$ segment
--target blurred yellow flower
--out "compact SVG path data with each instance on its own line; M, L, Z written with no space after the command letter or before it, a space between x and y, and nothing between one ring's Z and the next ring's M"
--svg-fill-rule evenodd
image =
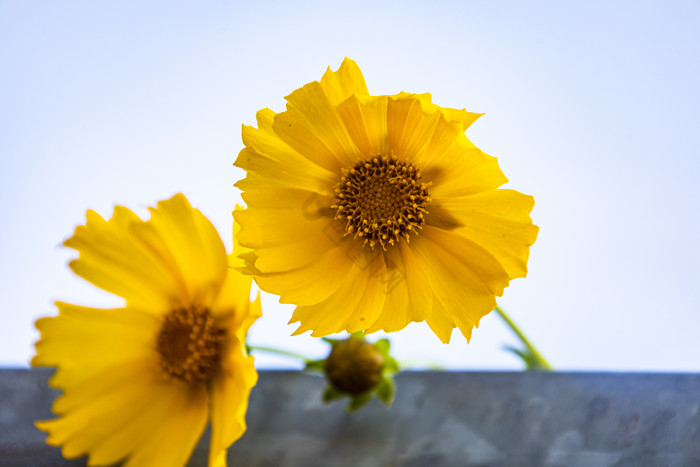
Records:
M60 418L35 423L38 428L49 433L47 444L61 447L66 459L89 455L89 465L102 465L125 461L127 466L186 464L210 417L212 423L209 466L226 465L226 449L243 434L249 394L257 379L252 357L247 355L245 339L248 328L261 313L259 297L252 304L249 299L252 280L236 271L214 226L197 210L193 208L181 193L151 209L151 219L144 222L127 208L117 206L108 222L91 210L87 214L87 220L64 245L79 251L79 257L69 264L75 273L99 287L126 299L124 309L94 309L58 302L59 316L39 319L35 325L41 333L31 365L58 368L49 383L63 391L51 408Z
M493 309L511 279L526 276L529 249L539 232L529 215L534 203L533 198L513 190L497 188L507 182L495 159L476 148L463 133L481 115L434 105L429 94L370 95L358 65L346 58L337 72L327 70L320 82L313 81L287 96L287 111L277 114L266 108L257 113L258 129L244 126L242 135L245 146L234 164L248 171L246 178L238 183L248 208L233 213L240 224L239 243L253 250L242 256L261 289L281 296L281 302L297 305L291 321L301 323L296 333L312 330L315 337L345 331L398 331L411 322L425 321L443 342L448 342L456 326L468 340L482 317Z

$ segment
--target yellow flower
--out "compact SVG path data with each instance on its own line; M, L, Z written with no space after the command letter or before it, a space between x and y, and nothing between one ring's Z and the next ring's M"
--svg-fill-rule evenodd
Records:
M180 194L151 208L151 219L144 222L129 210L118 205L109 221L88 210L87 221L63 244L78 251L80 256L69 264L77 275L125 299L124 309L94 309L58 302L59 316L39 319L35 325L41 333L31 365L58 367L49 384L64 391L51 408L60 418L35 423L38 428L49 433L47 444L61 447L64 457L73 458L88 454L90 465L104 465L126 460L126 466L159 465L185 465L210 417L212 423L209 466L226 465L226 449L243 434L249 394L257 379L252 357L247 355L245 344L246 331L261 313L259 297L252 304L249 299L252 279L232 269L223 244L213 225Z
M529 216L534 199L511 189L497 189L507 181L494 158L479 150L463 133L481 115L434 105L429 94L369 95L360 67L347 58L336 73L329 69L319 82L311 82L287 96L287 111L277 114L266 108L257 113L258 128L242 127L245 146L234 164L248 171L246 178L238 183L248 208L233 213L241 226L239 243L254 250L242 256L261 289L281 296L281 302L297 305L291 321L301 323L295 334L311 330L316 337L343 331L398 331L411 322L425 321L443 342L448 342L456 326L468 340L482 317L492 310L511 279L526 276L529 249L539 232Z

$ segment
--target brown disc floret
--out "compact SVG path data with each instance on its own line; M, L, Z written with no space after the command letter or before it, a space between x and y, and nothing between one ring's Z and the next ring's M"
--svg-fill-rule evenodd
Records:
M209 381L218 368L225 335L225 331L216 324L211 314L206 308L192 307L188 308L179 308L171 311L165 317L158 335L156 344L161 366L167 376L193 384Z
M335 190L335 202L331 207L336 210L335 219L344 221L346 234L364 239L363 244L374 248L378 243L384 249L397 243L402 236L408 242L411 234L418 232L424 224L430 197L427 184L420 181L421 172L410 163L402 161L395 155L384 155L357 162L353 168L343 171L343 175Z

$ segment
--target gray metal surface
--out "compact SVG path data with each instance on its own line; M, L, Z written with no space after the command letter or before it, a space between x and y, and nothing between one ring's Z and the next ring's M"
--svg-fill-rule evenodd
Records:
M324 383L320 377L292 372L263 371L251 398L247 433L229 451L229 464L233 466L560 466L571 467L610 466L700 466L700 375L652 374L542 373L472 373L422 372L399 374L396 402L390 410L374 401L356 414L345 414L343 401L324 406L319 400ZM85 465L85 460L63 461L58 450L43 444L44 434L33 428L32 420L50 418L50 403L57 393L46 386L50 372L39 370L0 370L0 466ZM206 465L206 438L195 450L190 466Z

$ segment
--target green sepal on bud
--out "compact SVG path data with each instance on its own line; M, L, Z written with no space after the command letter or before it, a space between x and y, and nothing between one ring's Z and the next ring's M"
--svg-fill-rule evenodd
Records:
M325 363L325 359L321 359L323 360L314 360L306 362L306 364L304 370L307 371L311 371L315 372L324 373Z
M332 386L328 386L325 390L322 398L324 403L329 403L337 399L345 397L345 393Z
M331 351L326 359L307 362L305 370L323 372L329 384L323 394L323 401L328 403L347 396L350 400L346 411L353 412L364 406L374 395L388 407L392 404L395 392L394 374L400 370L396 361L390 354L390 342L386 339L381 339L374 343L369 343L361 332L352 334L346 339L336 339L324 338L331 346Z

